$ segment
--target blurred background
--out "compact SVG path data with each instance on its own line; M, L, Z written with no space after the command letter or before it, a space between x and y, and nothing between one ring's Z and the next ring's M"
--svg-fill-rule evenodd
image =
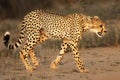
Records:
M35 9L42 9L61 14L68 14L78 12L87 14L93 16L93 15L97 15L106 20L111 19L119 19L120 17L120 0L96 0L98 1L94 0L0 0L0 19L10 18L12 19L16 19L20 18L19 19L23 18L24 15L29 12Z
M9 30L13 36L12 35L11 41L17 41L17 39L19 35L19 30L20 26L19 25L24 16L29 12L36 9L41 9L51 13L56 13L61 15L65 15L75 13L82 13L91 16L99 16L106 24L108 31L107 36L106 34L103 38L99 38L94 34L87 32L84 34L82 40L80 40L80 42L79 47L82 48L97 47L114 46L119 46L120 42L120 0L0 0L0 36L0 42L4 41L2 39L4 32ZM57 41L49 40L43 44L42 47L55 48L59 48L60 46L61 41ZM0 43L0 45L3 45L3 43Z

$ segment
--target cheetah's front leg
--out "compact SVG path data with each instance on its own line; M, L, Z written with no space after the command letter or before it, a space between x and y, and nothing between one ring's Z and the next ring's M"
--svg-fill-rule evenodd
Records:
M61 49L59 54L56 59L52 62L50 66L51 68L56 70L57 68L58 63L62 60L64 53L67 47L67 43L65 42L63 42L61 46L62 49Z
M73 53L76 63L77 67L79 68L80 72L85 73L89 72L87 71L89 70L85 69L82 59L80 57L78 50L76 46L77 46L77 43L71 43L69 44L72 49Z

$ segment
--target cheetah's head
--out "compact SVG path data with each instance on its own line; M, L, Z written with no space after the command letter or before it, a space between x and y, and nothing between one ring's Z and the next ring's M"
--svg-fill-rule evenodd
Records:
M107 32L106 28L104 27L106 27L105 23L101 20L100 19L98 16L94 16L91 20L92 21L92 25L91 26L90 31L95 33L100 37L104 36Z

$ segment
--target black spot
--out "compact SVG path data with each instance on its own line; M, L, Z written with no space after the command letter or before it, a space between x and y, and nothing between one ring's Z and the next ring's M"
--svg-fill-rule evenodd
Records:
M64 47L63 49L65 50L67 48Z
M41 42L44 42L44 40L41 40Z
M13 45L9 45L9 49L14 49L14 46Z
M14 48L13 44L11 49L15 49Z
M16 41L20 44L21 44L21 41L20 40Z
M25 24L24 20L22 23L23 24Z
M5 35L3 39L4 41L5 46L8 47L10 36L11 35Z
M17 43L15 43L15 47L18 47Z
M23 55L23 58L26 59L27 57L27 55Z
M80 68L81 66L81 70L85 70L85 69L81 64Z
M12 45L9 45L9 49L12 49Z
M75 51L74 47L72 50L73 51Z
M61 46L66 46L64 44Z
M80 65L80 63L76 63L79 65Z
M102 29L102 24L100 26Z
M63 43L66 45L68 43Z
M25 30L23 29L25 28L21 28L21 31ZM20 26L23 27L24 27L24 25Z
M25 38L22 36L20 36L20 39Z
M34 40L33 43L36 43Z
M76 52L76 55L79 55L79 52Z
M23 35L24 33L23 32L19 33Z
M30 46L30 50L32 47L33 46Z

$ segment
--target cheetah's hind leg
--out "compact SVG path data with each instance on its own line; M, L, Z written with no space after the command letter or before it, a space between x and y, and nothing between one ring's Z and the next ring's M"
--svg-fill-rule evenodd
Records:
M27 41L23 49L20 53L20 58L21 58L23 63L24 63L27 70L31 71L36 68L32 66L31 65L29 58L29 54L31 58L33 63L35 64L33 65L38 65L37 58L36 58L34 53L33 50L34 46L37 44L38 38L39 40L39 35L37 32L36 34L32 34L29 36L28 37ZM38 36L36 36L34 35L38 35Z
M34 65L34 69L39 65L39 61L38 61L37 57L36 57L33 49L32 48L29 52L32 62Z
M33 71L33 69L28 58L28 53L24 50L23 49L20 53L20 57L25 66L26 69L31 72Z
M33 65L34 63L34 68L36 68L39 64L39 62L35 55L34 50L32 48L29 52L30 56L32 60ZM49 38L48 37L46 34L45 34L43 29L40 30L40 31L38 40L36 44L42 43Z

